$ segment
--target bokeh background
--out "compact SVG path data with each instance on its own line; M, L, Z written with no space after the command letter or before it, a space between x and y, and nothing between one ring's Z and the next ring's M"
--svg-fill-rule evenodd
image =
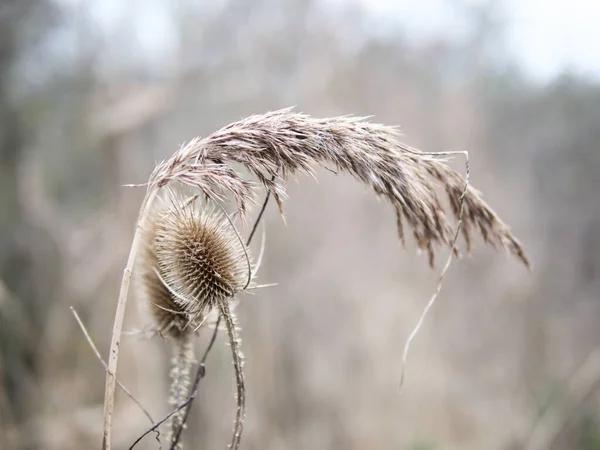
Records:
M219 0L214 2L139 0L3 0L0 4L0 449L99 449L105 374L68 309L74 305L104 356L108 351L117 293L143 190L121 187L127 183L144 183L156 162L169 156L179 145L250 114L291 106L317 117L348 114L373 115L375 121L401 126L407 143L427 151L469 150L473 182L526 246L534 265L531 274L505 255L479 245L470 257L452 266L438 302L412 346L404 391L398 389L403 344L435 286L440 267L433 272L411 242L405 252L397 241L393 209L351 178L318 171L318 183L307 177L290 179L286 226L271 203L266 213L267 242L259 282L279 284L243 297L238 309L246 358L248 412L242 444L243 449L584 450L600 449L600 64L600 4L578 0L568 2L468 0L387 1L309 0ZM229 351L223 333L211 354L186 436L186 448L225 449L234 419L234 379ZM167 412L169 344L163 340L125 336L117 376L157 418ZM114 433L115 449L127 448L149 425L145 416L119 391ZM146 321L131 297L125 328L134 331ZM159 448L151 434L138 448ZM199 353L208 336L199 339Z

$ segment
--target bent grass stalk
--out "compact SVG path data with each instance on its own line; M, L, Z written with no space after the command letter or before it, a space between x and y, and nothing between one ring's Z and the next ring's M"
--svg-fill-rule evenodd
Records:
M111 438L112 422L114 411L114 401L116 385L116 376L120 344L128 294L131 281L133 265L140 245L142 231L155 198L158 193L159 186L149 186L148 190L142 204L126 266L123 273L122 281L114 319L108 363L106 373L105 394L103 420L103 431L102 450L111 450Z

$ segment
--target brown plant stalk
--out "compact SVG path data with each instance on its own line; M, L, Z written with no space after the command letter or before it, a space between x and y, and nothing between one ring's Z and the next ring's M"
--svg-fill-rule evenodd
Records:
M202 358L198 366L194 382L189 395L186 400L160 420L156 422L147 430L135 440L133 444L129 448L129 450L133 450L136 445L147 435L152 432L157 432L157 430L161 425L169 420L183 409L185 409L185 413L182 422L183 422L173 439L171 443L170 449L175 450L175 448L178 444L184 423L186 422L192 402L195 398L197 394L200 381L205 375L205 366L206 360L216 340L217 332L220 322L220 315L216 322L214 331Z
M243 423L245 415L245 384L243 372L243 355L240 348L241 344L236 327L236 319L229 307L228 299L221 299L218 306L220 314L225 321L230 343L236 379L236 398L237 402L236 413L232 438L229 448L233 450L238 449L241 438L243 427Z
M131 278L133 265L140 244L141 234L141 230L145 223L153 202L158 192L158 187L151 187L148 190L142 204L126 266L123 273L122 281L116 309L106 374L105 393L103 420L103 429L102 450L111 450L111 439L112 421L114 410L114 400L116 384L116 375L120 343L125 311Z
M483 200L480 193L470 186L465 187L465 180L460 174L449 167L436 155L415 150L401 143L397 128L371 123L362 118L348 116L324 119L317 119L286 109L249 117L231 124L204 138L196 138L175 152L171 158L157 165L150 177L123 279L116 312L106 381L103 448L109 450L111 422L114 406L115 377L120 339L132 268L139 245L139 229L144 224L150 206L158 190L174 180L201 190L209 198L224 200L232 194L242 219L260 184L273 195L282 213L286 177L293 173L313 174L314 166L333 166L372 187L376 194L387 198L395 209L400 239L404 242L404 222L408 223L419 248L428 253L430 265L434 265L434 248L439 245L457 251L451 223L437 191L438 186L446 191L452 216L462 222L461 231L469 250L474 232L478 231L488 245L507 250L528 267L529 263L521 245L495 213ZM230 167L232 163L241 164L260 181L259 185L246 180Z

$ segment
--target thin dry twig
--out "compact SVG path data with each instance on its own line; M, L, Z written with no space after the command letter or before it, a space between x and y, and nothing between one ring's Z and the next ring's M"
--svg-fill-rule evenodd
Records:
M252 241L256 231L265 212L267 206L270 199L271 192L267 191L265 198L263 202L260 210L254 223L251 231L245 243L246 247L249 247ZM274 174L271 178L272 183L275 179Z
M195 381L189 396L184 403L186 409L178 430L174 437L170 450L174 450L176 447L179 441L185 425L189 416L193 402L197 395L199 380L204 377L205 371L205 363L208 355L216 340L222 315L219 315L217 319L211 339L202 359L199 365L195 380L198 380L198 382Z
M108 367L107 365L93 341L87 330L80 317L72 305L70 309L75 318L87 341L97 358L102 364L107 371ZM116 382L117 384L123 391L142 411L151 423L154 423L154 420L151 415L148 411L122 383L117 379ZM159 433L156 438L159 439Z
M150 428L139 437L129 448L129 450L133 449L146 435L157 430L161 425L167 421L174 415L187 406L197 394L197 387L199 383L201 378L203 378L205 374L204 368L201 364L202 369L197 371L196 378L194 381L194 385L195 390L193 396L191 396L164 417L164 418L157 422Z
M147 435L152 432L157 430L162 424L166 422L174 415L184 408L189 407L184 416L186 419L189 413L189 408L194 399L197 395L200 381L205 375L206 371L205 368L205 364L207 357L215 342L221 318L219 315L216 323L214 332L198 367L190 395L183 403L178 406L159 421L155 423L139 437L136 440L128 449L131 450ZM172 444L171 448L173 448L179 441L181 430L179 430ZM184 420L181 429L183 428Z
M411 344L422 326L426 317L433 306L441 290L442 286L443 280L452 262L455 252L450 250L448 257L439 277L436 290L422 312L416 325L408 337L403 351L400 382L400 391L402 391L405 377L406 365ZM469 187L470 175L470 169L468 151L460 152L445 152L445 154L463 154L466 158L465 163L466 169L464 190L460 198L460 209L456 229L452 243L450 248L455 248L459 237L463 220L464 206L464 198Z

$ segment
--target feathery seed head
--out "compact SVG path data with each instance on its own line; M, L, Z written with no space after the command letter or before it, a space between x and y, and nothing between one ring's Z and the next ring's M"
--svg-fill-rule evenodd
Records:
M245 180L228 165L232 163L244 165L274 197L281 209L285 191L285 179L289 173L313 173L314 166L332 166L353 176L360 181L371 186L375 193L388 199L395 209L400 237L403 240L404 222L408 224L419 248L426 251L432 265L435 247L449 247L456 251L451 217L459 218L462 203L464 207L461 230L469 249L473 235L479 232L486 243L498 248L505 248L528 267L529 263L521 245L507 226L484 201L480 193L470 186L465 189L465 178L445 164L441 154L435 156L410 148L399 141L400 134L396 128L368 122L365 118L347 116L319 119L292 112L290 108L252 116L230 124L202 139L196 138L181 148L168 160L158 164L150 179L150 186L161 186L173 180L198 188L211 197L223 199L226 192L232 193L237 202L238 209L243 218L247 203L252 202L257 186ZM437 187L446 190L451 208L450 216L443 206Z

